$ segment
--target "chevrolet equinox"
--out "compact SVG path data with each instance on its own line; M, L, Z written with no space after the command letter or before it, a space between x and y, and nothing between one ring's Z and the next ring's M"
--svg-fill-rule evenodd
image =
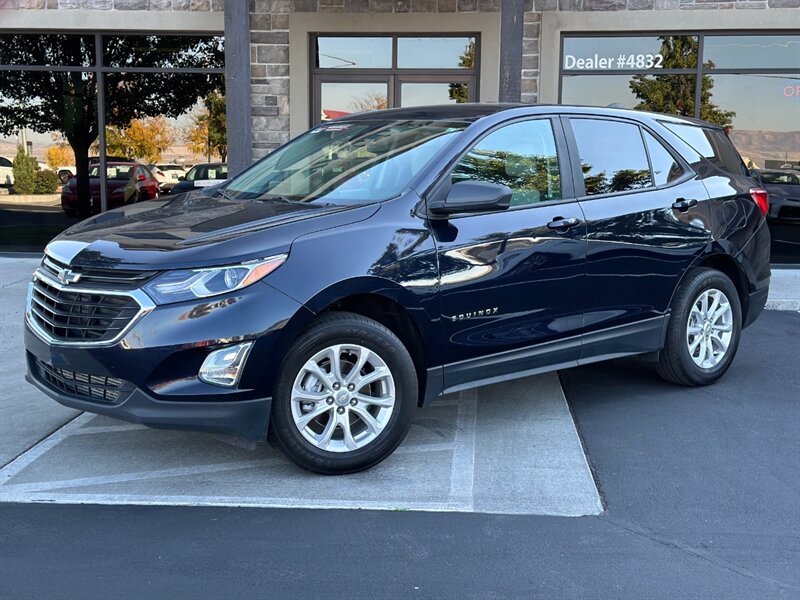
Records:
M219 186L105 212L70 228L50 243L28 289L25 335L29 382L64 405L157 427L194 429L234 435L252 442L270 437L300 467L326 474L355 472L379 463L402 442L416 409L443 394L621 356L644 355L667 381L690 386L708 385L723 375L733 361L743 329L754 321L766 303L770 274L767 193L751 178L723 128L691 119L623 110L554 106L465 104L368 112L320 124Z

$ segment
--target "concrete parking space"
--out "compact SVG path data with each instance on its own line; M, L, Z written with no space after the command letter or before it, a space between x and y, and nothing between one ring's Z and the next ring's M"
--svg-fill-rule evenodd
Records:
M268 445L259 445L255 451L244 450L207 434L154 430L106 418L67 410L25 383L21 336L23 303L27 282L37 260L1 258L3 359L0 431L5 466L0 472L0 501L121 504L230 505L337 508L371 508L558 515L589 515L602 513L602 505L557 376L549 374L445 397L418 413L407 439L392 457L367 472L332 479L303 472Z

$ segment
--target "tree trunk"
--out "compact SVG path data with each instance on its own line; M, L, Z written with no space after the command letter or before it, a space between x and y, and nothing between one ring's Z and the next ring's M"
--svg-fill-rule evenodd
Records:
M78 205L78 216L83 219L92 215L92 202L90 189L89 168L89 145L82 145L75 143L70 143L75 156L75 162L77 183Z

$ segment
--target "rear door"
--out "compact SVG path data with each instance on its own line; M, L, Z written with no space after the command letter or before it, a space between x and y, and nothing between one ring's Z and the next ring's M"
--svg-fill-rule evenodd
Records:
M445 388L453 390L479 380L485 382L551 365L574 364L579 354L584 279L585 227L581 210L574 196L563 135L558 118L534 118L501 125L481 138L455 165L442 186L469 179L509 185L513 193L510 209L488 213L455 215L429 221L436 243L439 263Z
M581 359L655 350L659 346L664 317L680 277L695 257L711 240L712 230L706 189L690 168L655 133L635 122L615 118L574 116L564 120L573 158L573 171L580 203L587 222L587 289L584 312L585 333L581 353Z

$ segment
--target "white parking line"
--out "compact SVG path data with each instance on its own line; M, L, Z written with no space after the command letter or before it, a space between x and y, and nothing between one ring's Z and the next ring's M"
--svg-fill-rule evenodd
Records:
M10 462L0 470L0 486L2 486L11 478L21 471L63 440L72 435L73 431L85 424L95 416L87 413L82 413L39 442L28 450Z

